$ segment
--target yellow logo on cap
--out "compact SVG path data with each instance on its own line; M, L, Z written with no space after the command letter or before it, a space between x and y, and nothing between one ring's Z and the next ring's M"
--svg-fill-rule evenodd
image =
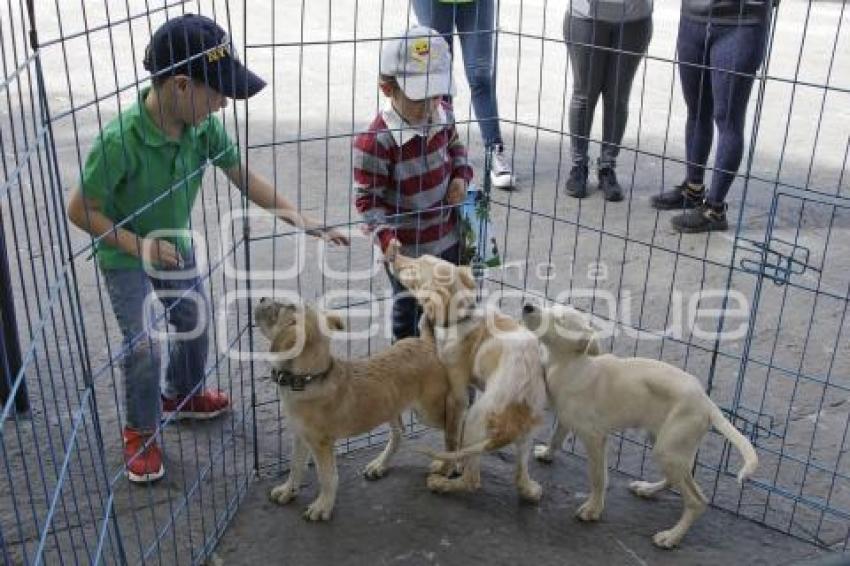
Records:
M425 63L430 54L430 38L420 38L413 41L411 45L411 56L421 62Z
M207 58L209 63L214 63L230 55L230 49L226 45L222 45L211 49L207 54Z

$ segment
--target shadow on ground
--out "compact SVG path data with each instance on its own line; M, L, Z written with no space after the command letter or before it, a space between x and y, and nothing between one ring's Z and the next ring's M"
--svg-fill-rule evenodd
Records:
M679 549L664 552L653 547L650 535L673 524L680 510L679 496L667 490L655 501L641 501L628 494L626 476L612 474L605 513L599 524L582 524L573 519L573 512L586 490L584 461L561 452L552 466L532 465L532 473L545 487L544 499L539 507L520 503L512 484L513 454L503 453L484 458L481 492L462 496L443 496L430 493L424 485L426 460L410 448L414 443L438 444L436 434L409 441L401 451L391 472L379 482L367 482L360 471L377 452L374 448L340 457L340 488L334 517L328 524L305 523L300 514L317 492L312 468L308 476L308 483L296 501L284 507L271 503L266 496L276 481L263 480L252 487L216 551L215 564L375 565L380 564L541 564L654 564L685 565L708 564L792 564L817 557L822 551L811 545L712 508L694 526Z

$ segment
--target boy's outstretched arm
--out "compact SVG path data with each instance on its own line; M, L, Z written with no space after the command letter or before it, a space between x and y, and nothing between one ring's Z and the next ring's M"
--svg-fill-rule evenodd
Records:
M229 180L241 190L247 193L249 200L268 211L273 213L286 222L297 227L304 229L307 233L338 245L349 245L349 238L340 230L333 228L325 228L323 224L305 214L300 213L290 200L276 192L274 188L269 181L249 170L245 170L245 174L243 178L243 168L238 164L225 170L224 171Z
M182 258L175 245L167 240L152 238L141 238L134 233L122 227L116 227L115 223L102 212L98 201L85 197L78 185L72 189L67 208L67 214L72 223L95 238L102 237L102 241L121 250L130 255L139 258L148 265L159 265L171 268L179 267L182 262Z
M391 242L397 241L395 232L387 217L386 193L392 189L393 183L388 165L389 161L386 149L380 145L374 131L368 131L356 136L353 143L352 172L356 208L365 221L365 231L371 234L382 251L386 253Z

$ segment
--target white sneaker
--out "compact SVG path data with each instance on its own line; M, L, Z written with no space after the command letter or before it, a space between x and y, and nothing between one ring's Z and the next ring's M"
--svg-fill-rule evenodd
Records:
M509 160L506 152L504 146L498 146L494 152L491 165L490 177L492 186L499 189L507 190L514 187L514 178Z

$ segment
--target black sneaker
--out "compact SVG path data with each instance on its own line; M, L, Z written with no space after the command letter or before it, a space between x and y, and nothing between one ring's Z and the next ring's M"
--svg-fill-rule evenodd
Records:
M701 204L705 195L705 191L704 187L698 190L693 189L687 182L683 182L672 190L663 192L657 195L652 196L651 201L652 207L661 210L690 209L695 208Z
M726 217L726 204L715 205L705 202L694 208L671 218L672 226L681 233L699 233L713 231L724 231L728 229L728 225Z
M569 177L566 183L566 192L575 198L584 198L588 195L587 190L588 168L586 165L577 165L572 167Z
M606 167L599 170L598 175L599 189L602 190L607 201L615 202L622 201L624 197L622 189L618 182L614 169Z

